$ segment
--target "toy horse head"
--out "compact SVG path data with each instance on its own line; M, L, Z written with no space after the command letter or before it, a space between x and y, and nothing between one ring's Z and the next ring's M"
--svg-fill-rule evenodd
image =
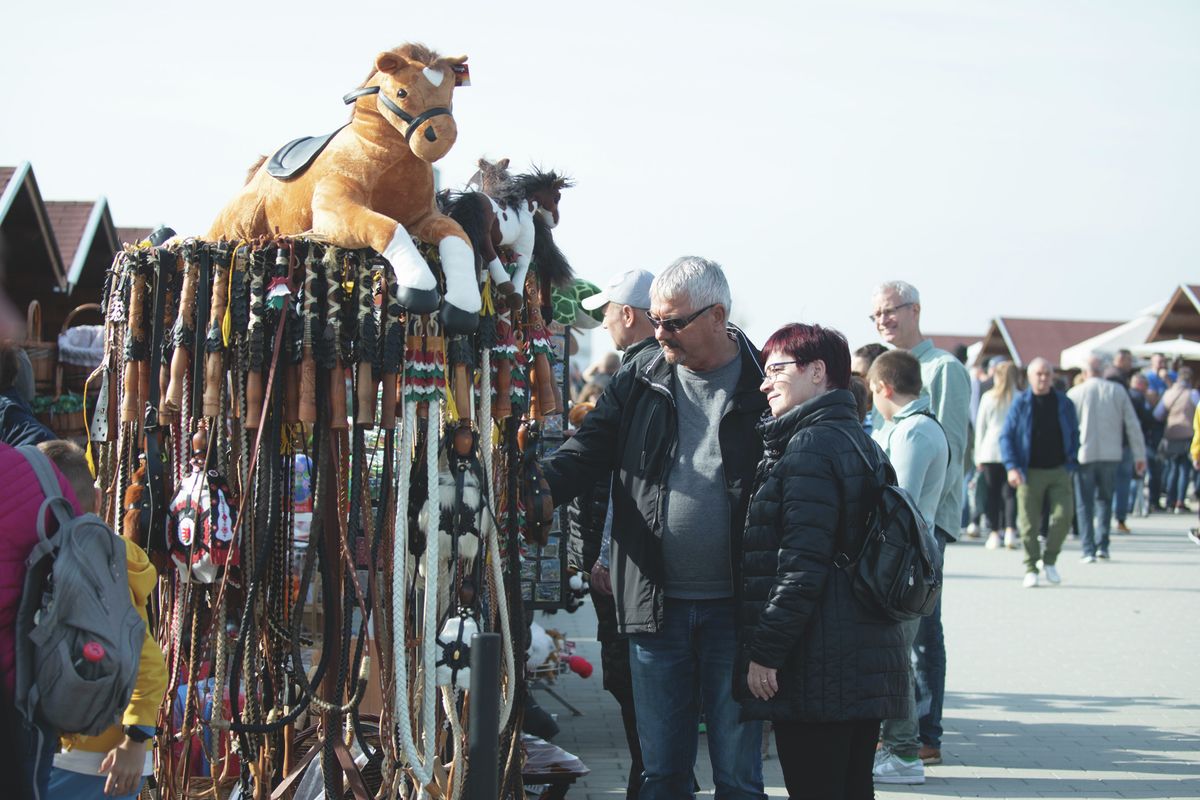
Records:
M452 94L455 87L465 83L467 57L442 57L422 45L407 44L377 55L374 70L361 87L345 95L346 103L355 103L355 115L366 112L376 112L405 138L413 154L427 162L435 162L447 153L456 140L457 130L452 114Z
M559 221L559 205L562 190L574 186L573 182L565 175L560 175L552 170L545 173L535 166L532 172L516 176L513 181L529 203L531 208L535 206L548 228L555 228Z

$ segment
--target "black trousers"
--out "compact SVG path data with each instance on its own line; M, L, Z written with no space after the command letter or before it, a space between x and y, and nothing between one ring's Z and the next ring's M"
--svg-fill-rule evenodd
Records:
M1007 483L1007 471L1002 463L984 463L982 477L987 491L986 500L986 515L990 530L999 532L1016 527L1016 507L1015 490Z
M872 773L876 744L878 740L880 720L822 723L792 722L773 722L777 748L787 790L791 800L870 800L874 799Z

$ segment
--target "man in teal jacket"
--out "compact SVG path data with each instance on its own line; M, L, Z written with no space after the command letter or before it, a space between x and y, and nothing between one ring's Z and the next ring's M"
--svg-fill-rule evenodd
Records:
M970 379L966 369L954 356L936 347L920 331L921 302L917 289L903 280L881 284L873 293L871 318L882 340L894 348L906 350L920 362L923 386L922 395L929 398L931 412L944 429L950 452L946 478L934 521L941 545L956 539L961 526L963 495L963 467L969 427ZM918 656L917 681L928 688L929 710L920 719L921 759L925 765L941 763L942 710L945 684L946 659L940 601L933 613L923 618L916 642Z

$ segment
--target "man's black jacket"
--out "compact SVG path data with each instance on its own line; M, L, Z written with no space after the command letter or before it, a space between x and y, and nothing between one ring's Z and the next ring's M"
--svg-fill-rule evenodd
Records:
M667 363L660 348L649 347L635 354L613 379L575 436L542 463L557 506L589 491L596 482L611 473L613 517L610 568L620 634L659 632L663 618L662 516L678 435L674 393L675 368ZM757 425L768 404L759 389L763 377L759 354L740 330L731 326L728 334L738 343L742 367L738 384L722 419L719 436L725 474L724 489L730 501L730 561L735 587L740 585L741 541L749 493L762 447Z

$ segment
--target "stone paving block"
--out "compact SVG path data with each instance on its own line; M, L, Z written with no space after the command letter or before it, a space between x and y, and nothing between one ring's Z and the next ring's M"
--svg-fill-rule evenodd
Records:
M1114 538L1114 561L1103 565L1079 565L1077 541L1068 539L1060 565L1065 584L1054 588L1022 589L1020 553L986 550L977 542L962 542L947 548L944 611L948 658L943 765L928 768L924 787L879 787L877 798L952 797L1118 797L1151 798L1200 797L1200 701L1195 690L1195 654L1200 652L1200 607L1200 549L1185 538L1193 517L1156 516L1136 520L1133 535ZM569 797L622 798L629 765L618 706L602 688L599 672L589 679L563 675L554 688L586 714L575 718L542 691L537 701L557 716L563 732L556 741L594 769ZM574 614L538 615L540 624L560 630L577 644L577 652L600 667L591 604ZM764 777L772 798L786 798L778 758L764 761ZM711 797L711 771L701 738L696 772Z

